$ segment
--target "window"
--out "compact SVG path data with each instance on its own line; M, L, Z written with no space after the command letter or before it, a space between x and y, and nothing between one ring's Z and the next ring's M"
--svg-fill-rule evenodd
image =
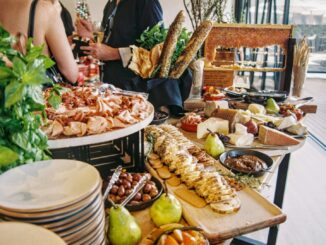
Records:
M311 53L309 63L309 68L308 72L326 72L326 7L325 0L312 0L308 1L304 0L292 0L290 9L289 22L296 26L294 34L294 37L298 39L302 39L305 35L308 39Z

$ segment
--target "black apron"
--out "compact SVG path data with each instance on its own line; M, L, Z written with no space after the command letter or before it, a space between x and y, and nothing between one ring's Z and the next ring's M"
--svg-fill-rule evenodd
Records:
M163 14L161 6L158 0L121 0L118 6L116 6L115 0L111 0L106 4L103 15L102 28L106 30L104 40L106 40L105 44L115 48L126 47L135 44L137 40L145 29L153 26L163 20ZM187 70L179 80L167 79L143 79L127 68L124 68L121 60L116 61L106 61L104 67L104 82L112 84L122 89L149 93L149 100L156 108L162 106L183 106L183 101L189 96L192 80L191 73ZM113 24L109 23L113 18ZM106 38L108 34L110 38ZM111 30L108 32L108 27Z

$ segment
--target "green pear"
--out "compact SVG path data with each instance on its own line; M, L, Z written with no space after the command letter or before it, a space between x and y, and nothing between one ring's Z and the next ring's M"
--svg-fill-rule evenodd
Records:
M115 245L136 245L140 241L141 237L141 230L134 218L129 212L126 208L120 206L116 208L112 207L109 213L109 232L108 236L109 238L110 244Z
M161 226L162 225L173 223L177 223L180 221L182 214L182 207L179 201L173 195L169 194L163 193L159 199L154 202L150 209L150 215L153 221L157 227Z
M280 108L276 102L273 98L269 98L266 103L266 107L265 107L267 111L267 113L271 114L275 114L279 113L280 109Z
M210 133L206 139L204 146L205 151L210 155L215 158L216 158L225 151L225 148L222 142L219 138L217 134L213 133Z

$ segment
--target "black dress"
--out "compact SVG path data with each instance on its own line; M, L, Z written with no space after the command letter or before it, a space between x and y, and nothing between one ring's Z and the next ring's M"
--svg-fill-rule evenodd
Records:
M166 79L156 79L146 80L142 79L133 72L127 68L124 68L121 60L116 61L106 61L104 67L104 82L112 84L123 89L149 93L149 100L155 107L164 106L175 106L182 107L184 100L188 97L191 86L191 75L187 70L180 80ZM121 0L115 12L110 34L106 44L114 48L127 47L136 43L136 41L147 27L151 27L159 22L163 20L163 12L159 0ZM105 6L102 24L103 29L109 25L109 20L115 10L116 4L116 0L110 0Z
M65 30L67 37L71 36L72 35L74 31L74 27L71 15L70 13L60 1L60 4L62 8L61 14L61 18L63 22Z

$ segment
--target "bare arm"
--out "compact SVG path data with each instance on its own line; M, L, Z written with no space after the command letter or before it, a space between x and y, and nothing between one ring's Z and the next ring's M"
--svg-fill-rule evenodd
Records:
M48 23L45 34L45 38L50 51L54 57L58 67L60 71L67 80L71 82L76 82L78 75L78 70L77 65L75 61L67 38L65 32L63 24L59 14L55 9L51 9L50 13L48 13L49 18L48 19Z

